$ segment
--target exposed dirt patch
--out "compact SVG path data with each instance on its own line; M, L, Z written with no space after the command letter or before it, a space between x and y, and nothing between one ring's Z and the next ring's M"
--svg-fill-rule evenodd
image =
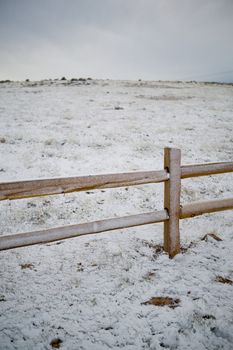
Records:
M169 306L170 308L174 308L180 305L180 299L175 299L168 297L152 297L151 299L147 301L142 303L144 305L164 306Z

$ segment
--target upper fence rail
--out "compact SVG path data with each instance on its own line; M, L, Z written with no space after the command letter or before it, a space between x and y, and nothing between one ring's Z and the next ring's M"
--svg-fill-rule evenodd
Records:
M162 170L158 171L151 171L135 172L98 175L72 177L56 178L32 180L8 182L0 182L0 200L10 200L34 197L40 196L53 195L98 189L124 187L146 184L163 182L169 180L169 174L167 170ZM229 172L233 172L233 162L223 162L221 163L214 163L198 164L181 166L181 179L225 173Z
M165 181L169 178L169 174L165 169L160 171L151 171L137 172L113 174L99 175L83 176L75 177L57 178L33 180L0 183L0 200L13 199L18 199L30 197L51 195L76 192L97 189L111 188L122 187L152 183L159 183Z

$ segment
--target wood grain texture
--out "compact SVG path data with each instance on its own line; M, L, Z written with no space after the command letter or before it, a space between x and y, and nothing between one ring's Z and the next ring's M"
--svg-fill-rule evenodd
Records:
M97 189L121 187L145 184L150 183L159 183L167 180L169 176L165 170L159 171L150 171L126 173L89 176L72 177L48 179L7 182L0 183L0 200L17 199L39 196L52 195Z
M164 168L168 170L169 174L169 179L164 185L164 209L168 211L169 219L168 221L164 222L164 250L168 253L171 258L180 252L180 237L179 228L180 206L181 177L181 169L180 165L181 159L181 151L178 149L169 148L165 148L164 153Z
M166 210L152 212L135 215L127 216L119 218L114 218L74 225L64 227L52 228L52 229L36 231L32 232L22 233L0 237L0 250L7 250L15 248L28 246L43 243L47 243L60 240L71 238L89 234L94 234L107 231L120 229L130 227L156 223L166 221L168 217Z
M233 209L233 198L227 198L229 199L212 200L206 201L202 201L194 202L187 204L181 206L180 217L182 219L189 218L208 213Z
M233 172L233 162L223 162L221 163L214 163L187 165L181 167L181 178L183 179L193 177L205 176L230 172Z
M5 200L9 199L11 200L31 197L51 195L99 189L121 187L145 184L163 182L168 180L169 175L164 169L159 171L148 171L127 173L115 174L97 175L73 177L30 180L21 181L5 182L0 183L0 200ZM213 163L207 164L187 165L181 167L181 178L183 179L193 177L217 174L229 172L233 172L233 162L226 162L222 163Z

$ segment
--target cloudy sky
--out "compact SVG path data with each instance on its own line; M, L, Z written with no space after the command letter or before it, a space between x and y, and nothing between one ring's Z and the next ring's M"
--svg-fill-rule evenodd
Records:
M163 79L233 81L233 0L0 0L0 79L35 79L68 77L85 77L119 79L147 79L154 80Z

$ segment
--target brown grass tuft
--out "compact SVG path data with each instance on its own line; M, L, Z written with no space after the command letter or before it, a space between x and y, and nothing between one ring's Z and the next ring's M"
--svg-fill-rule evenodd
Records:
M210 237L211 237L217 241L222 241L222 239L214 233L209 233L205 235L204 235L202 239L200 240L204 240L207 241L209 236Z
M233 285L233 281L227 278L225 278L221 276L217 276L215 279L216 282L219 282L225 284Z
M23 269L31 269L35 266L31 263L27 263L25 264L20 264L22 270Z
M53 339L50 343L50 344L52 347L53 348L60 348L60 346L62 342L62 340L58 338Z

